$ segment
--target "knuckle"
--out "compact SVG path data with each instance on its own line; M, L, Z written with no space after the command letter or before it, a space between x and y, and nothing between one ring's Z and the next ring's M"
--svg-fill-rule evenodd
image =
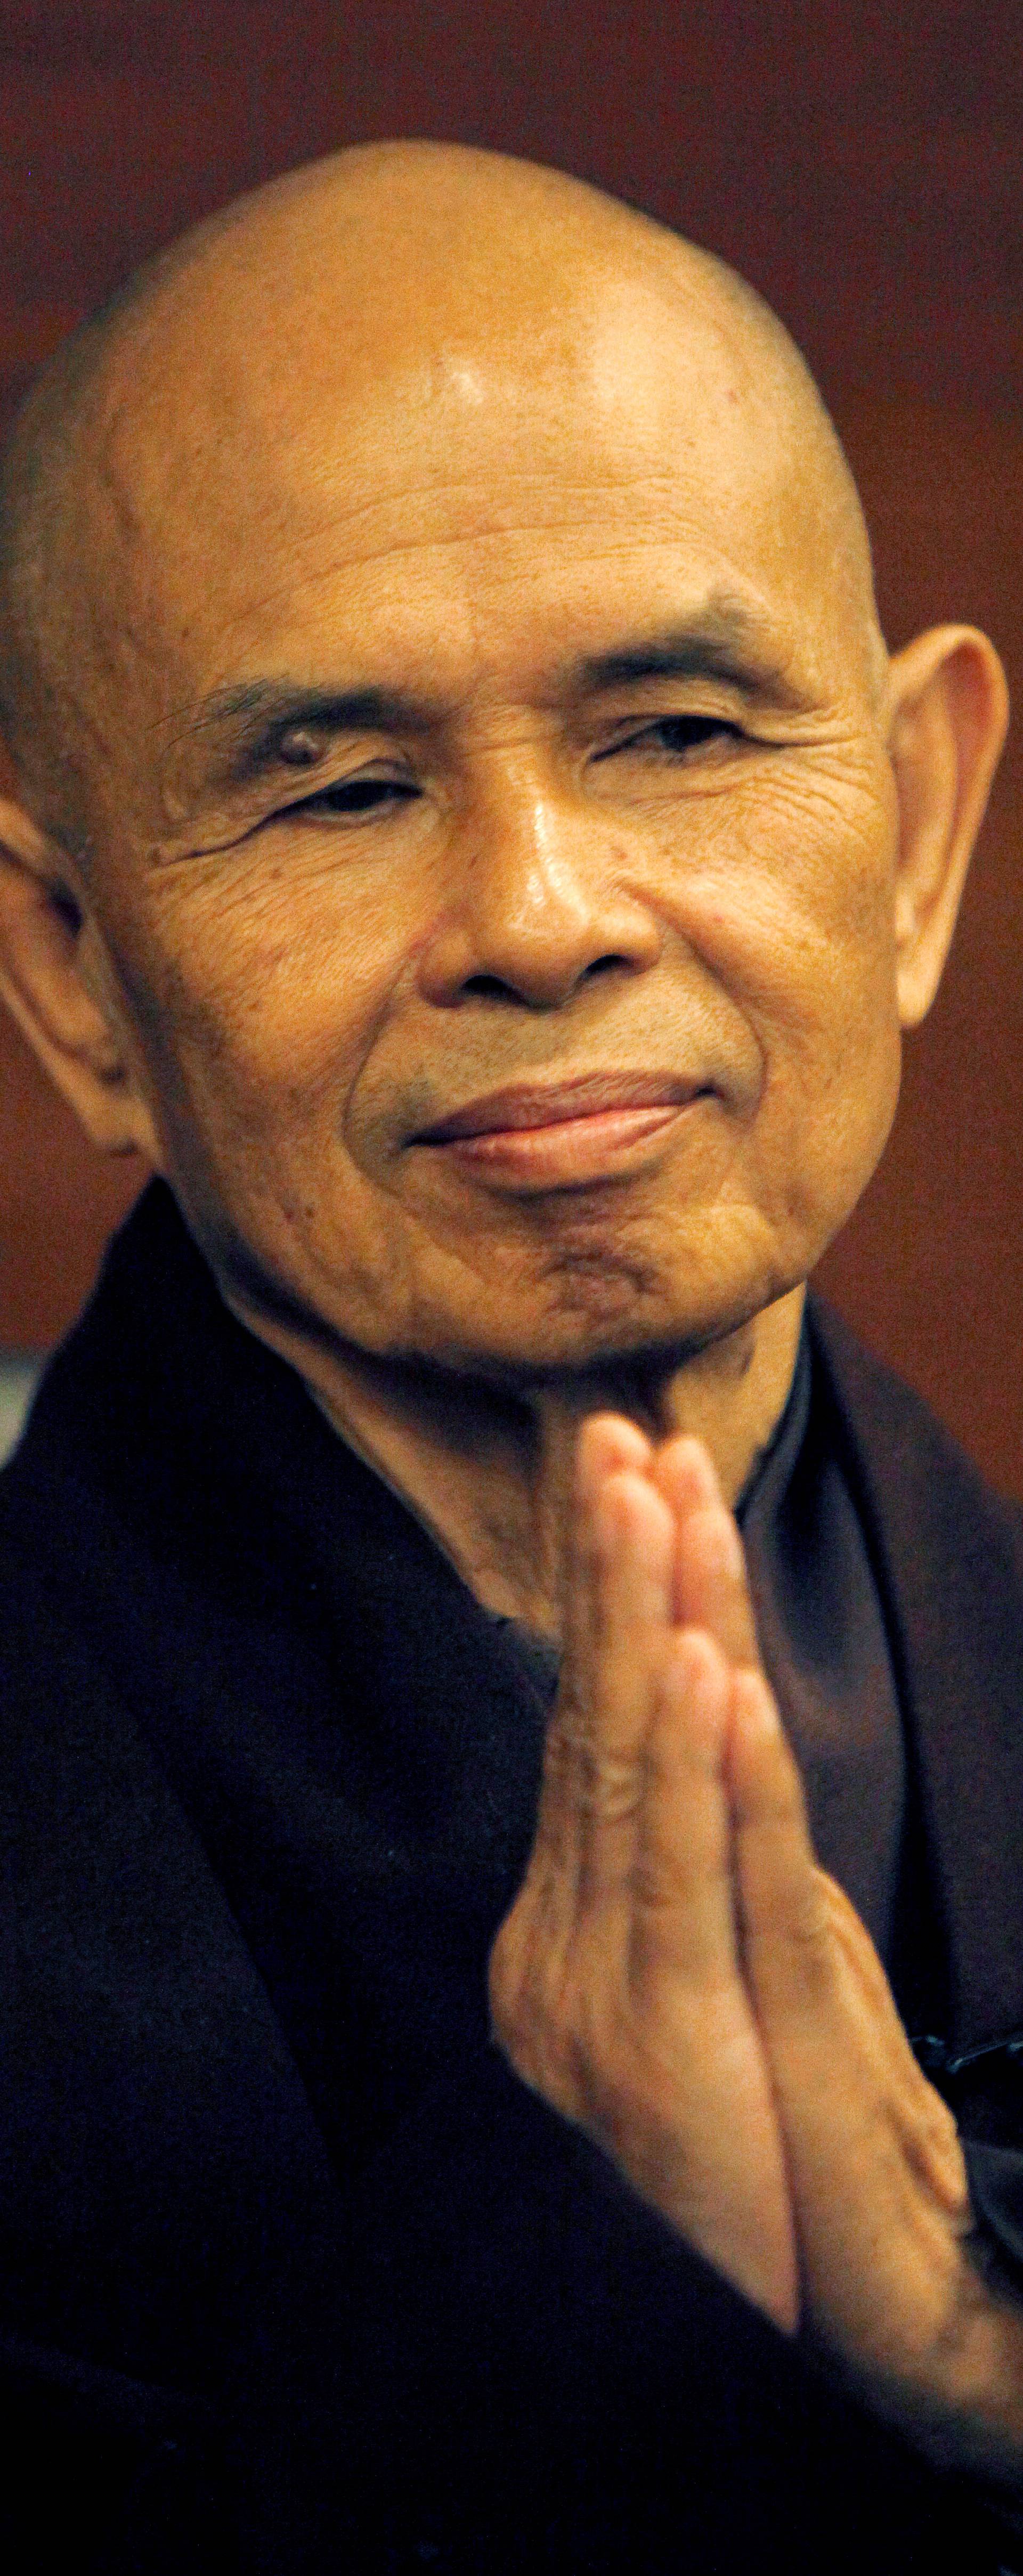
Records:
M812 1877L822 1919L839 1937L850 1944L858 1946L862 1943L864 1927L848 1895L839 1882L819 1865L815 1865Z
M562 1707L549 1729L544 1754L544 1791L550 1799L568 1790L576 1811L602 1822L626 1819L639 1809L644 1795L645 1775L642 1763L632 1753L620 1752L599 1742L595 1736L593 1720L587 1710L575 1703Z
M633 1760L587 1746L580 1752L580 1803L586 1813L600 1822L623 1822L637 1812L642 1800L643 1785L641 1773Z
M557 1788L571 1771L575 1757L575 1738L579 1723L572 1710L562 1707L549 1725L545 1742L543 1761L543 1778L546 1787Z
M555 1952L518 1938L518 1928L510 1916L498 1935L491 1954L488 1985L492 2034L516 2071L537 2090L560 2104L571 2087L574 2071L574 2051L566 1980Z
M650 1844L635 1857L630 1875L630 1890L635 1904L648 1916L662 1916L677 1908L680 1900L681 1873L677 1857Z
M785 1941L791 1957L796 1961L804 1977L822 1989L831 1987L835 1981L838 1961L830 1923L827 1918L811 1900L803 1907L798 1907L791 1912L785 1925Z
M827 1912L810 1891L803 1902L790 1907L782 1921L761 1929L749 1925L744 1931L744 1950L769 1988L776 1987L778 1974L805 1999L823 2004L831 2000L838 1985L842 1952L834 1937L834 1926Z

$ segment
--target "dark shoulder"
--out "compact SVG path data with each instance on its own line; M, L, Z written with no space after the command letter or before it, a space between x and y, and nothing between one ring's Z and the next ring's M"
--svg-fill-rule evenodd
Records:
M807 1318L815 1364L827 1387L840 1425L854 1478L869 1508L899 1552L928 1560L936 1573L940 1563L956 1563L961 1579L982 1576L985 1589L996 1576L1023 1591L1023 1507L997 1493L924 1399L870 1351L834 1309L813 1293L808 1301Z

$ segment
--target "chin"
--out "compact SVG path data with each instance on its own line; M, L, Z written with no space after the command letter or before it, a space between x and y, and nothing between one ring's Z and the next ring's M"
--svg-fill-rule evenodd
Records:
M794 1265L782 1276L773 1230L749 1206L739 1206L725 1223L684 1223L673 1210L666 1222L619 1226L614 1236L588 1212L544 1242L494 1244L483 1260L477 1246L439 1274L433 1263L407 1281L396 1312L391 1281L368 1281L368 1293L355 1297L341 1244L325 1244L315 1265L305 1264L290 1274L223 1218L202 1227L188 1214L232 1310L300 1367L311 1349L361 1351L370 1361L492 1385L509 1393L538 1383L626 1371L665 1374L742 1329L806 1274Z
M464 1333L437 1331L432 1350L404 1351L404 1360L427 1360L460 1376L481 1379L509 1390L548 1381L636 1372L666 1376L714 1344L741 1332L795 1282L767 1277L717 1284L711 1292L681 1294L678 1276L668 1283L659 1270L634 1258L609 1261L592 1254L554 1262L528 1301L509 1298L490 1311L485 1337L478 1317L464 1318Z

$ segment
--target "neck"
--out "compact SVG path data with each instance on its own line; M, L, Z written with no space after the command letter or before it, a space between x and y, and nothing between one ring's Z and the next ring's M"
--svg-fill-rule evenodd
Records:
M485 1608L519 1619L558 1642L574 1456L581 1422L591 1413L614 1410L657 1439L684 1432L700 1436L711 1452L728 1502L734 1503L775 1431L791 1387L802 1319L803 1290L797 1289L679 1367L656 1373L633 1368L549 1384L513 1399L471 1382L434 1380L355 1353L302 1356L299 1362L317 1402L340 1434L397 1492L431 1531Z

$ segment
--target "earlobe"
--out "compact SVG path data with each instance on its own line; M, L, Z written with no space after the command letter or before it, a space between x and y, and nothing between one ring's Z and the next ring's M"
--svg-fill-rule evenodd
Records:
M69 879L68 863L18 803L0 796L0 994L56 1086L100 1151L117 1154L140 1150L153 1156L152 1126L113 1027L82 971L84 915Z
M895 933L900 1021L906 1029L919 1024L934 999L950 945L972 850L980 826L1008 722L1008 691L1000 658L988 638L974 628L949 626L929 631L894 657L890 666L890 756L899 805L899 849L895 907Z

